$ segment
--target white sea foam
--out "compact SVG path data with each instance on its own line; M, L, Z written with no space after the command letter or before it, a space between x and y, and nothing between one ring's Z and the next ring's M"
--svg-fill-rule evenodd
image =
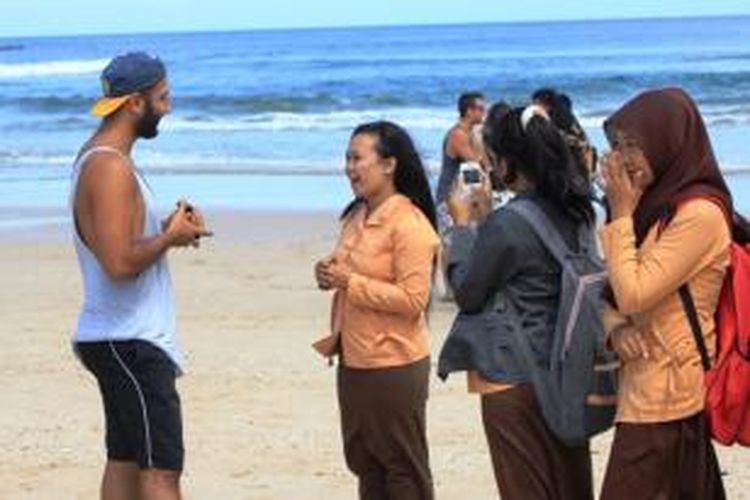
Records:
M324 113L294 113L284 112L266 113L228 118L208 116L203 118L191 119L176 116L165 118L164 128L168 130L201 131L282 131L305 130L315 131L336 130L349 130L359 124L376 120L391 120L409 129L421 129L445 131L455 122L455 116L451 110L439 110L424 108L391 108L393 109L353 111L335 111Z
M304 160L234 156L203 153L187 154L175 154L152 152L145 152L136 156L135 160L141 170L154 175L230 175L313 176L343 175L344 167L342 157L337 157L328 159ZM0 182L10 179L53 178L67 178L73 160L72 156L48 155L3 154L0 151ZM439 163L433 158L425 158L425 167L434 174L439 171Z
M107 63L107 59L88 59L84 60L64 60L37 62L15 63L0 63L0 79L12 79L31 78L55 76L68 75L80 75L100 72Z

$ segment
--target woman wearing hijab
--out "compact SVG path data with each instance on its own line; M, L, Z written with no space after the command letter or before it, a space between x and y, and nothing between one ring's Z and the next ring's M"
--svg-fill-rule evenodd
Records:
M328 356L338 354L340 359L337 384L345 458L349 468L359 479L359 497L363 499L399 499L432 500L433 492L426 436L425 415L430 364L426 314L434 268L440 243L436 231L435 209L423 164L408 133L397 124L381 121L360 125L352 132L346 155L346 173L356 199L344 210L340 239L331 255L315 264L315 274L319 289L334 290L332 335L316 344L316 349Z
M642 498L683 499L724 499L721 475L704 416L704 369L678 289L686 284L693 298L711 358L715 353L715 328L713 316L730 257L732 199L718 167L702 118L691 98L682 89L670 88L646 91L624 105L605 122L605 132L613 150L606 159L603 173L611 218L600 234L610 279L612 308L604 313L610 344L621 360L616 432L600 498L607 500Z

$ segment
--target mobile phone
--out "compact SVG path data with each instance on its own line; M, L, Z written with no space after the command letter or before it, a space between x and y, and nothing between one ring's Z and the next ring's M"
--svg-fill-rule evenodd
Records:
M189 214L193 212L194 208L193 207L190 203L183 199L180 199L176 204L177 208L180 208L180 206L184 206L185 208L185 212Z
M475 184L480 183L480 175L478 170L472 169L470 170L465 170L462 172L463 180L465 184Z
M481 182L481 177L479 168L475 164L467 163L463 163L460 168L462 180L465 185L478 184Z

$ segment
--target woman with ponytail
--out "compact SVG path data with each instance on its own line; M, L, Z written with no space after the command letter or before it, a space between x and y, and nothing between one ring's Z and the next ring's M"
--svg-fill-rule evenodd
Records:
M503 313L512 315L534 347L535 363L549 363L560 295L561 267L523 217L509 208L519 200L527 200L538 206L552 222L568 245L576 249L580 229L593 230L594 215L589 198L588 175L582 163L576 160L563 138L542 107L512 108L499 105L491 111L482 131L485 147L493 164L492 180L501 181L518 195L506 205L488 214L472 213L473 201L457 195L449 197L449 207L455 224L448 261L448 276L455 292L456 301L462 314L478 314L492 306L499 295L516 307ZM529 370L523 368L521 357L511 351L490 357L495 364L488 373L475 355L482 347L455 342L449 335L440 357L440 376L455 371L467 370L469 392L480 394L483 422L500 496L504 499L584 500L593 498L589 446L568 447L555 437L545 424L531 383ZM473 221L481 222L477 231L473 229Z
M404 129L390 122L375 122L358 126L352 134L346 155L346 171L355 199L343 212L340 238L332 254L315 265L315 275L320 290L334 290L332 310L331 335L315 344L316 349L329 358L338 354L339 361L337 386L345 457L349 468L358 478L360 499L401 499L432 500L433 492L426 437L425 416L430 363L426 314L434 269L439 248L434 204L423 165L411 139Z

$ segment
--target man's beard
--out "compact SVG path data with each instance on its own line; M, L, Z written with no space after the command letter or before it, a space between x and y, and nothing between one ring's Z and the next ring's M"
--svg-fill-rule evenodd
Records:
M158 134L158 127L161 117L154 112L153 108L149 103L147 105L145 113L138 123L136 133L139 138L150 139L155 138Z

